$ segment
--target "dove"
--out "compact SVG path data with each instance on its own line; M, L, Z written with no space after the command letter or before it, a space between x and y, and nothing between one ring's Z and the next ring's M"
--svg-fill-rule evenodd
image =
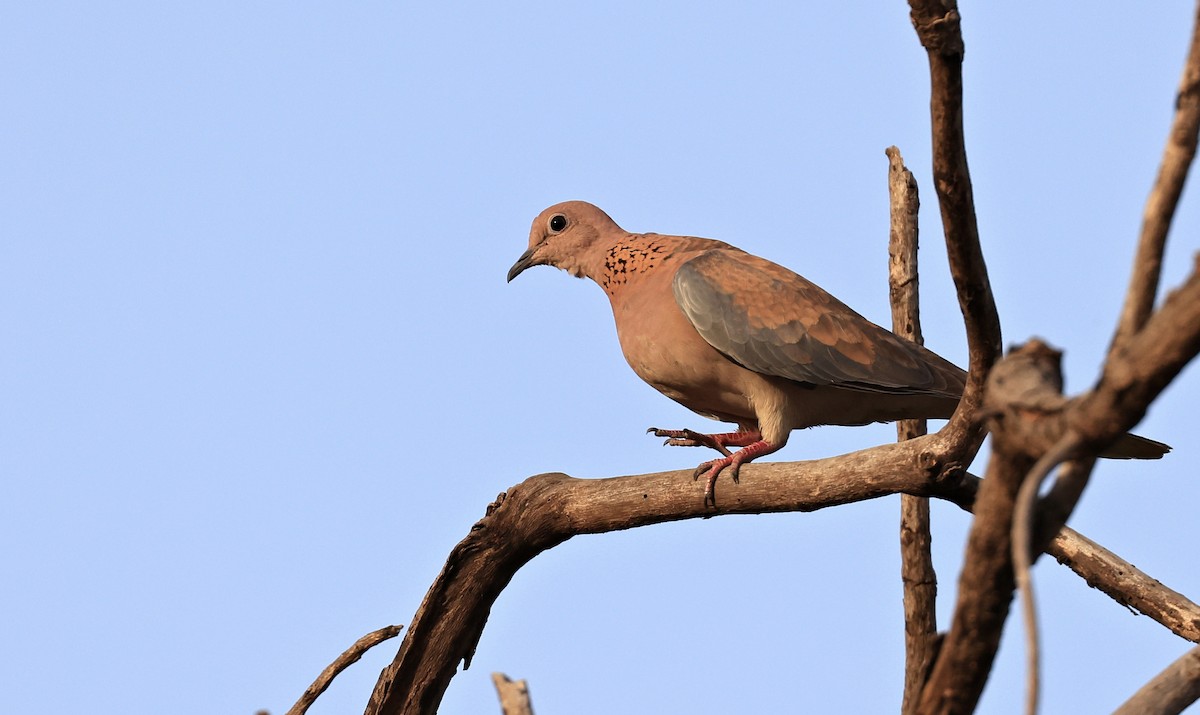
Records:
M857 425L917 418L949 418L963 393L967 373L942 357L871 322L814 283L787 268L715 239L625 231L598 207L584 201L569 201L546 208L532 223L528 247L507 273L509 283L531 266L548 265L597 283L609 298L623 355L636 374L664 395L703 416L737 425L733 432L703 433L689 429L648 429L674 446L706 446L722 455L697 466L694 477L706 476L705 503L715 505L716 478L727 469L737 483L741 465L784 448L793 430L824 425ZM1126 434L1104 456L1123 458L1159 458L1169 449L1165 444Z

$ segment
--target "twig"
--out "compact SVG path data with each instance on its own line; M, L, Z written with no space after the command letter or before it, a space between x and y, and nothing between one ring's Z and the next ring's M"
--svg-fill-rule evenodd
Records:
M1156 179L1147 200L1129 287L1110 351L1110 357L1123 347L1127 341L1145 325L1151 314L1160 279L1164 248L1189 169L1195 155L1200 124L1200 4L1198 4L1188 53L1176 101L1176 110Z
M390 625L367 634L360 638L321 672L317 678L305 691L295 704L288 710L286 715L304 715L314 702L329 686L335 677L352 664L360 660L365 652L376 645L398 635L403 626L399 625Z
M1200 698L1200 646L1188 651L1136 692L1133 696L1115 711L1113 715L1178 715Z
M902 713L913 713L932 661L936 635L936 600L937 580L932 561L929 502L927 497L901 494L901 565L905 626L905 669ZM889 160L890 231L889 250L889 292L892 311L893 332L919 344L923 343L919 316L918 216L919 202L917 184L911 172L905 166L899 150L893 146L885 150ZM896 424L898 440L903 441L926 434L926 420L903 420Z

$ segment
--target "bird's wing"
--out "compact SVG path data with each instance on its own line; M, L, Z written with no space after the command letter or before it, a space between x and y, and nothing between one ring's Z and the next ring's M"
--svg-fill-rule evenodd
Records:
M677 304L703 338L725 356L749 370L812 385L832 385L864 391L904 394L962 395L965 373L937 355L868 321L818 286L786 268L736 249L713 249L688 260L679 267L672 283Z

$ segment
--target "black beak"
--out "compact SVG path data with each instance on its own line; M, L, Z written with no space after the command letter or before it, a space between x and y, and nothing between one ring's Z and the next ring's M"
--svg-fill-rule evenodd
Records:
M534 248L530 248L523 253L508 271L507 278L507 282L510 282L526 269L534 265L540 264L533 259Z

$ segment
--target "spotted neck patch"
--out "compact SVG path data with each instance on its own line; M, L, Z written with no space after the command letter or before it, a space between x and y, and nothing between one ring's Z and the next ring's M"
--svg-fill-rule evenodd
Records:
M669 255L668 245L660 236L653 234L630 234L609 248L605 255L600 283L603 289L611 296L618 289L633 279L635 275L648 273L662 263Z

